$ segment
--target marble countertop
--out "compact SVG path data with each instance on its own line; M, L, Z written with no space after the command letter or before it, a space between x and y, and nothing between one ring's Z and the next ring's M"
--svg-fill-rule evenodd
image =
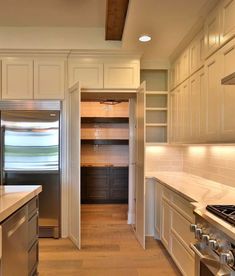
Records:
M160 182L168 188L174 191L190 201L195 208L195 213L196 213L207 220L211 223L218 227L235 240L235 227L221 219L209 212L205 209L208 204L229 205L235 205L235 188L216 182L197 176L182 172L171 172L149 172L146 174L146 178L153 178Z
M18 186L5 185L7 186L0 186L0 223L4 220L18 209L21 207L37 195L42 191L42 187L38 185L30 186L16 185Z

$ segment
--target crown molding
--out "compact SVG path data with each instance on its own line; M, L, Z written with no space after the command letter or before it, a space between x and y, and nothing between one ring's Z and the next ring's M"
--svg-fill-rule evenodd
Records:
M128 50L120 50L122 49L114 50L106 50L108 49L101 50L69 49L48 49L50 50L44 49L0 49L0 56L3 57L12 56L10 57L27 56L32 57L38 56L57 57L76 58L74 57L81 58L95 57L100 58L100 57L121 58L127 58L140 59L141 57L141 53L139 52Z

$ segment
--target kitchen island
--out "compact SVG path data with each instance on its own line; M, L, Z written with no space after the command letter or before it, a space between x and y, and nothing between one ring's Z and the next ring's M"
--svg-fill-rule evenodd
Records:
M0 275L4 276L17 275L21 276L28 275L37 275L38 257L38 195L42 190L41 186L19 186L1 186L0 189Z

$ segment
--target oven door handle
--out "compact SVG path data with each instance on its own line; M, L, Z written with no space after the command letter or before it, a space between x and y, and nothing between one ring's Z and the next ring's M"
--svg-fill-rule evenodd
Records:
M194 252L200 259L205 259L206 258L198 249L193 243L190 243L190 247Z

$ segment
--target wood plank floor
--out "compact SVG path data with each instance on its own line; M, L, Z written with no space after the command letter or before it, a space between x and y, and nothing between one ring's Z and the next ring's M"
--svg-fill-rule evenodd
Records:
M82 205L82 250L78 251L68 239L40 239L40 260L39 271L40 275L65 275L92 276L148 276L165 275L170 276L181 275L161 244L151 238L147 238L147 249L143 250L135 238L131 226L127 225L127 205Z

